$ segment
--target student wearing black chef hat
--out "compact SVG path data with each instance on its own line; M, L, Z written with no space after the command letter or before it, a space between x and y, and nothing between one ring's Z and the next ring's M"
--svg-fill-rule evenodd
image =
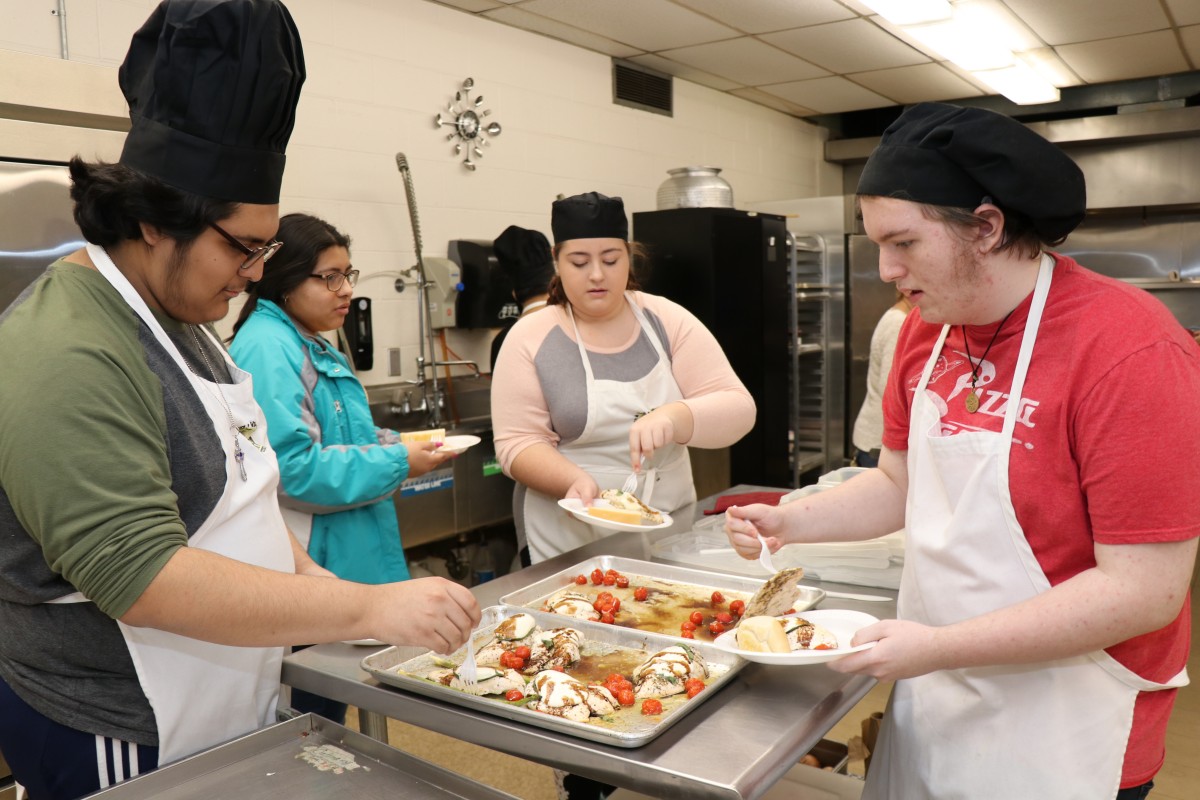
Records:
M1058 148L1018 123L991 111L921 103L887 128L857 187L865 231L880 247L880 273L916 305L900 335L885 402L885 435L879 467L802 504L730 510L726 531L743 557L757 556L759 531L775 549L788 542L867 539L906 526L908 536L898 618L859 630L853 642L876 645L830 664L833 669L896 681L863 798L1004 797L1143 798L1163 760L1165 728L1178 688L1187 683L1188 589L1200 528L1200 498L1192 471L1161 469L1163 464L1200 462L1200 349L1160 303L1137 288L1096 274L1045 248L1063 240L1085 215L1084 177Z
M507 275L513 285L512 294L521 312L494 337L491 347L491 365L496 363L503 342L516 319L545 307L548 296L548 286L555 273L553 257L548 239L539 231L527 229L515 225L507 227L494 241L493 248L499 268Z
M564 514L557 501L570 498L589 506L603 490L620 488L634 471L637 475L636 495L649 506L671 513L696 499L687 447L724 448L741 438L754 423L754 403L711 333L688 311L668 299L639 291L631 267L641 248L630 240L623 200L591 192L553 202L551 220L555 274L549 288L549 306L516 322L506 340L493 374L492 413L498 459L505 472L515 479L514 508L518 540L534 564L592 541L610 532Z
M273 722L283 645L370 637L448 651L462 644L480 616L469 591L440 578L375 586L338 581L313 563L282 522L276 497L278 466L264 439L248 376L231 363L209 328L277 249L278 203L284 156L305 71L298 33L286 8L275 0L166 0L136 34L119 75L134 123L118 164L71 162L75 216L89 245L54 263L0 318L0 590L0 746L18 781L38 800L78 797Z

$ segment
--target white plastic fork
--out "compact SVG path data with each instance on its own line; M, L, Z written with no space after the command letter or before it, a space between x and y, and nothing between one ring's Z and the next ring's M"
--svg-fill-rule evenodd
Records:
M637 483L638 471L631 471L630 476L625 481L622 486L622 491L627 494L633 494L637 487ZM639 470L644 461L644 456L642 456L639 461Z
M761 566L773 575L778 572L773 564L770 552L765 538L758 534L761 545L760 553L758 559Z
M473 637L474 631L472 631L466 644L466 656L463 662L457 670L457 674L460 680L467 686L472 686L476 684L478 676Z

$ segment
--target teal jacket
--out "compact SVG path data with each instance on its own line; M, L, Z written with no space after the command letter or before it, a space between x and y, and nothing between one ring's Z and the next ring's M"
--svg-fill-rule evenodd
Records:
M407 451L394 431L375 427L363 386L354 375L345 356L320 336L304 334L278 305L262 299L229 346L236 364L253 375L254 396L265 413L268 438L278 457L281 474L280 505L315 514L308 551L316 562L343 579L374 584L408 579L409 575L392 496L409 473Z

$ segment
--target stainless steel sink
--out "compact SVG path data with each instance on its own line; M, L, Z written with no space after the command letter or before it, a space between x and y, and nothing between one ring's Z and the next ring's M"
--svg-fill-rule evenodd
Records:
M439 383L444 393L440 411L442 422L435 427L445 428L448 435L472 434L482 440L440 470L405 482L394 496L404 547L412 547L447 538L483 527L511 521L513 481L501 473L495 457L490 414L490 378L456 377L451 384ZM399 431L423 430L434 427L433 415L420 385L400 384L370 388L368 397L376 425Z

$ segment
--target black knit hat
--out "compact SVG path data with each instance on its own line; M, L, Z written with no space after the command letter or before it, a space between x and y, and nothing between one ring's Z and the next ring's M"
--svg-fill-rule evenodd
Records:
M119 84L129 104L132 124L119 162L174 187L214 200L263 204L278 203L286 152L305 71L299 34L287 9L277 0L163 0L135 36L119 73Z
M618 197L609 198L593 191L553 202L552 210L552 230L556 244L573 239L600 238L617 238L628 241L628 226L622 199Z
M510 279L516 296L520 299L546 292L548 284L555 273L552 252L547 238L539 231L526 229L516 226L509 226L494 241L493 246L498 265Z
M881 142L865 164L857 189L859 195L891 197L922 203L974 209L986 201L1028 216L1044 242L1059 242L1083 220L1086 204L1086 190L1083 172L1062 150L1014 119L991 111L936 103L921 103L908 109L884 131Z

